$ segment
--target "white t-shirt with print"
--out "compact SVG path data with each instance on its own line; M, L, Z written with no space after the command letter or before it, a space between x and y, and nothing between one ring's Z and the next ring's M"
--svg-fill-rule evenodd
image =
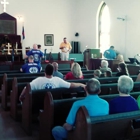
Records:
M31 82L30 81L31 89L31 90L46 89L61 88L62 87L66 88L70 88L70 83L65 81L64 80L59 78L60 77L54 77L50 78L44 77L39 77L35 79Z

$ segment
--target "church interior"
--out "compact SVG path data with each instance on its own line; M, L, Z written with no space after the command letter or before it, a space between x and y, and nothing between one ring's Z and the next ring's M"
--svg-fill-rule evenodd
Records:
M82 80L70 80L70 82L79 82L86 84L89 78L93 78L93 74L96 69L100 69L101 62L104 57L104 51L111 46L115 46L115 51L123 56L123 60L126 64L130 75L134 82L134 87L131 94L136 100L140 94L140 82L136 80L140 70L140 52L139 47L140 43L139 38L140 31L139 20L136 15L140 12L140 0L119 0L115 1L111 0L86 0L44 0L36 1L30 0L26 1L18 0L1 0L0 3L0 85L0 133L1 131L0 140L54 140L51 133L52 126L57 124L62 125L73 103L81 98L85 97L85 91L61 90L52 91L46 94L46 90L38 91L32 91L28 83L40 76L44 76L44 69L49 62L57 62L59 65L59 70L65 75L71 68L73 62L77 62L81 67L84 77ZM140 140L140 112L138 111L121 114L113 114L113 117L109 115L101 117L90 117L85 108L81 107L78 111L76 118L76 129L68 134L68 140L133 140ZM33 44L41 44L41 50L44 54L41 64L42 64L42 72L35 74L20 73L19 71L21 67L25 62L24 57L29 50L33 48ZM117 72L118 65L121 61L118 59L113 60L108 60L108 64L112 71L112 75L111 79L102 77L99 80L101 84L101 98L102 98L109 102L112 98L117 97L118 90L117 87L118 77L115 76ZM65 36L72 47L72 49L69 55L69 61L61 61L61 51L59 47ZM109 16L109 21L104 24L105 31L109 25L109 29L107 33L102 31L101 21L104 6L108 6ZM19 95L26 85L26 99L22 105L19 101ZM107 35L108 44L102 44L102 36ZM34 109L38 110L38 114L33 114ZM38 97L38 93L42 93L42 96ZM35 103L39 104L41 106L36 107ZM106 15L104 21L107 21Z

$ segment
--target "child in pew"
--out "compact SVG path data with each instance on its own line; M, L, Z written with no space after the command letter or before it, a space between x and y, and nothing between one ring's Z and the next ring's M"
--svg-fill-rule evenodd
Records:
M79 64L77 63L73 63L71 68L71 72L69 72L65 75L64 79L66 80L79 79L84 79L83 74L81 70L81 68Z
M107 71L111 71L111 70L108 66L108 61L104 60L102 60L101 63L100 71L103 73Z
M133 88L134 84L133 79L128 76L122 75L124 76L120 76L118 80L118 85L119 97L116 98L111 100L109 103L110 111L109 109L110 114L119 113L134 111L138 110L139 109L138 106L137 101L129 94Z
M64 87L62 88L72 88L81 87L85 88L85 85L80 83L70 83L58 77L53 77L53 74L54 68L52 64L48 64L45 69L45 76L43 77L39 77L35 79L31 82L30 81L31 90L46 89L51 89ZM22 92L19 98L19 99L21 102L25 99L26 87L25 87Z
M41 68L41 66L40 66L36 63L34 63L34 58L31 54L28 58L28 63L24 64L20 69L21 72L28 73L36 73L40 72Z
M108 115L109 111L109 106L108 102L100 98L98 95L100 92L100 83L97 79L93 78L88 81L86 86L85 89L87 94L87 98L86 96L85 99L78 101L77 101L73 104L71 109L66 120L66 122L63 126L57 126L52 129L52 134L55 140L62 140L67 139L67 135L68 131L72 130L74 126L75 122L76 114L78 110L81 106L85 106L88 111L89 115L92 116L99 116Z
M97 79L100 78L101 74L102 74L100 70L98 69L96 69L93 74L95 76L93 77Z
M125 63L119 63L118 66L118 71L119 71L116 75L116 76L127 75L129 76L129 73L127 67Z

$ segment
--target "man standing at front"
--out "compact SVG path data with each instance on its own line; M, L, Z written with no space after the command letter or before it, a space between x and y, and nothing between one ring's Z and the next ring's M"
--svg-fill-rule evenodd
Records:
M68 60L69 56L69 52L70 52L72 48L70 43L68 41L67 43L67 38L64 38L62 43L60 44L61 54L61 60L63 61Z

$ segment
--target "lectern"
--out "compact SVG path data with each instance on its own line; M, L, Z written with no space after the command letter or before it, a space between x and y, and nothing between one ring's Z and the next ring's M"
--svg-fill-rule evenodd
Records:
M89 68L89 60L92 58L101 58L101 56L100 49L86 49L84 53L84 67L86 64Z

